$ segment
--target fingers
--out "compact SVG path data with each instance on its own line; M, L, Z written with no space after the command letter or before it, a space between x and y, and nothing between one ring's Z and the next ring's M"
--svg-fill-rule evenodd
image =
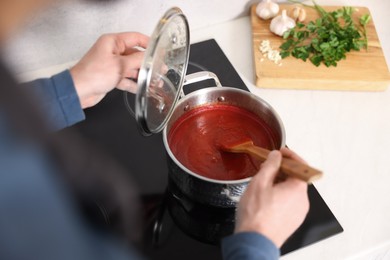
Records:
M136 69L130 70L126 73L124 73L124 78L130 79L134 81L137 81L139 73L139 69L138 68Z
M117 88L118 89L125 91L127 91L135 94L137 91L138 87L137 83L132 80L125 78L124 78L118 83Z
M123 48L121 48L121 54L125 54L127 50L128 51L134 49L135 46L145 48L147 47L149 41L149 37L143 34L136 32L123 32L125 33L121 33L115 34L116 41L123 44Z
M307 187L308 187L307 183L303 181L296 178L291 177L287 177L283 182L279 183L280 185L285 186L286 186L287 189L295 189L303 191L307 191ZM283 156L284 157L298 161L302 163L307 164L305 160L304 160L297 154L293 151L287 148L284 147L280 149L280 150Z
M137 52L127 56L120 56L122 67L122 75L125 77L137 78L139 76L134 77L134 71L138 71L142 64L144 57L144 52L140 51Z
M287 189L292 190L296 190L307 191L308 185L306 182L296 178L291 177L287 177L285 181L278 184L279 185L283 186Z
M255 178L259 178L259 182L263 185L260 185L264 187L269 187L273 186L274 181L277 174L278 174L281 163L282 157L281 153L279 151L273 150L275 151L270 152L266 161L261 164L261 167L259 172L255 177Z
M297 202L300 204L296 206L299 207L299 211L297 207L297 212L300 212L305 215L308 213L310 207L310 203L308 193L308 187L307 183L298 179L294 178L287 178L285 181L276 185L275 188L279 190L280 191L288 192L288 198L293 199Z

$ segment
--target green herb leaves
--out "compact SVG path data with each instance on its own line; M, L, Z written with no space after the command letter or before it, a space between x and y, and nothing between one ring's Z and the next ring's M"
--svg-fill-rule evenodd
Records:
M299 23L292 29L286 32L283 36L285 41L280 47L281 51L280 54L283 59L290 56L306 61L308 58L315 66L319 66L322 62L325 66L337 66L337 62L346 58L346 53L352 50L358 51L363 48L367 48L368 43L367 41L366 26L369 22L371 18L368 14L364 15L359 20L360 24L355 24L352 18L353 11L353 7L344 7L332 12L327 12L313 1L314 7L318 12L320 17L314 21L311 21L307 24Z

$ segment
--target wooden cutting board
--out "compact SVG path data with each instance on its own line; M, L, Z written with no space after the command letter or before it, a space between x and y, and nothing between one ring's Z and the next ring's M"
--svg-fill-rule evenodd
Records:
M258 17L255 12L256 4L251 7L251 20L256 78L256 86L266 88L301 89L330 90L378 91L384 91L390 84L390 75L375 27L374 23L372 19L367 26L368 44L368 50L354 51L349 52L346 59L340 61L336 67L327 67L322 64L318 67L314 66L309 60L305 62L290 56L282 60L280 65L276 64L263 56L259 49L260 43L264 40L269 40L273 49L278 49L283 42L282 38L270 32L269 28L270 20L263 20ZM304 7L307 13L307 17L304 22L315 20L318 16L317 11L312 8ZM368 9L364 7L355 7L354 17L359 18L362 14L370 13ZM288 14L293 5L287 4L280 4L280 11L286 9ZM323 7L327 11L341 8L338 6Z

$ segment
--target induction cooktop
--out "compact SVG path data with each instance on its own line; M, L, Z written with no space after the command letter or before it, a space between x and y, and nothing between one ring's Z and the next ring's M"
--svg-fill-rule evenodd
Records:
M85 111L87 119L73 127L83 135L119 161L128 171L137 184L140 191L143 205L148 214L144 214L143 244L141 247L145 256L152 259L221 259L219 244L221 238L232 233L234 228L234 209L222 209L198 204L185 197L169 179L168 174L167 157L163 143L161 134L145 137L140 134L136 121L128 112L123 101L123 92L115 90L108 94L104 100L96 106ZM282 255L320 241L343 231L341 226L314 186L310 185L308 190L310 203L310 210L303 224L288 240L281 249ZM244 83L215 40L211 39L198 43L192 44L190 50L190 59L187 74L199 71L210 71L215 73L223 86L234 87L249 91ZM184 92L189 92L206 86L214 82L203 82L185 86Z

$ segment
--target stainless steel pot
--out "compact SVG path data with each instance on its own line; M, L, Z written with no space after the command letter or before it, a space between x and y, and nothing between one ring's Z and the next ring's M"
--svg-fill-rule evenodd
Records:
M190 110L196 107L217 103L237 106L255 113L269 125L276 134L276 142L278 147L283 147L285 143L285 134L283 125L278 115L268 103L249 92L229 87L222 87L216 75L210 72L201 72L186 76L189 54L189 26L186 18L180 9L172 8L161 18L150 39L148 47L145 52L145 57L138 76L138 89L135 100L135 116L142 134L149 135L163 131L163 141L168 154L169 176L187 196L201 203L219 207L234 207L246 188L251 178L239 180L225 181L215 180L204 177L188 169L177 160L171 150L167 140L167 134L176 120ZM196 91L185 96L182 89L184 85L204 80L213 78L216 86ZM128 106L127 95L125 101Z
M176 105L170 118L166 126L163 131L163 139L164 145L168 154L169 176L184 193L191 198L201 203L219 207L235 207L241 196L252 178L247 178L239 180L226 181L211 179L198 174L190 170L179 161L172 152L167 139L168 134L173 124L192 109L205 105L216 104L222 104L233 105L250 111L257 115L264 120L277 136L275 141L279 149L285 145L285 130L282 122L275 110L265 101L257 96L246 91L230 87L222 87L214 74L209 72L199 72L186 77L185 84L196 82L210 78L215 80L217 86L198 90L182 97Z

